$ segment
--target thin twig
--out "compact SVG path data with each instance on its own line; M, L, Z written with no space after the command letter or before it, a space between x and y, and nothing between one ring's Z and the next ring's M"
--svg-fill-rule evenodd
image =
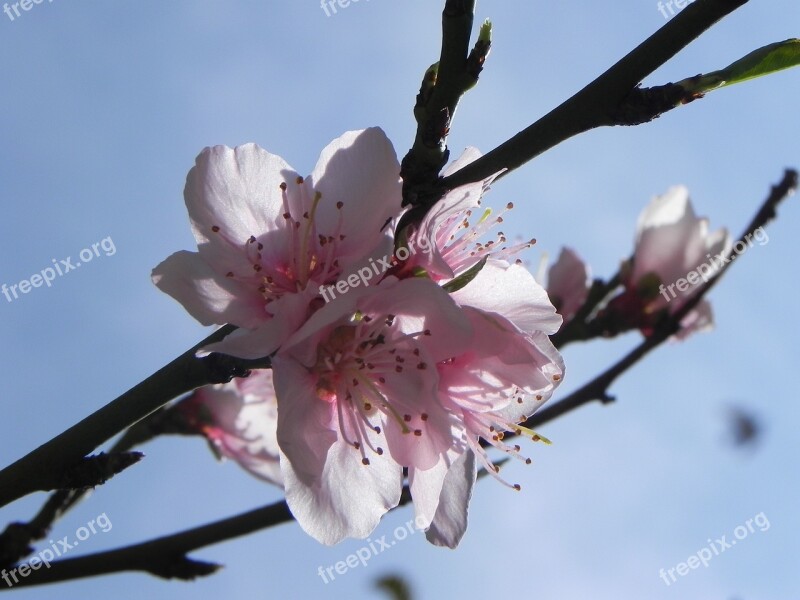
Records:
M55 522L81 500L89 490L85 489L61 489L52 493L34 518L27 523L17 522L10 523L0 535L0 569L9 567L34 551L32 544L48 536ZM130 427L114 444L108 454L125 453L158 435L149 425L165 413L163 407Z
M0 586L0 590L50 583L126 571L144 571L163 578L184 577L185 573L177 573L168 566L185 564L188 553L206 546L228 540L292 520L292 516L285 502L281 501L243 514L171 535L119 549L53 562L49 568L34 571L10 588ZM192 573L199 576L203 573Z
M414 110L417 128L413 145L401 162L401 176L403 180L403 205L418 205L427 202L425 190L435 183L449 156L446 142L450 126L460 99L466 91L476 84L491 45L489 23L483 26L477 42L471 52L469 48L471 32L474 20L475 0L446 0L442 15L442 41L439 61L425 72Z
M600 279L594 280L583 305L579 308L571 319L555 334L550 337L552 343L559 349L574 341L585 341L591 337L596 337L596 333L587 331L586 322L590 314L620 285L621 277L619 272L606 282Z

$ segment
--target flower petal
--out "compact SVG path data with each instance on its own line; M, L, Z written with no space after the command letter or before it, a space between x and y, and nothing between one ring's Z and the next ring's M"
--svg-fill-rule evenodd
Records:
M248 378L238 378L228 383L204 386L180 401L174 407L182 417L178 420L189 432L201 434L213 445L216 453L231 459L257 477L282 487L282 479L279 462L279 450L276 437L277 419L277 405L270 370L256 370Z
M456 548L465 533L467 525L468 508L477 474L474 452L469 451L464 453L452 464L445 477L438 506L432 523L426 534L428 541L435 545Z
M556 333L561 325L563 319L556 311L543 287L537 283L525 266L514 264L509 266L502 262L490 260L472 281L462 289L452 294L453 299L461 305L479 308L487 312L499 314L513 323L522 331L528 333L543 331L548 334Z
M276 356L273 367L275 386L280 404L278 419L278 439L281 449L281 466L285 484L287 503L302 528L313 537L324 544L333 545L346 537L365 538L374 530L384 513L398 504L402 486L402 468L386 453L382 456L373 456L369 465L362 464L360 453L345 441L336 425L335 405L317 398L313 376L294 360Z
M286 295L269 304L269 308L276 316L252 329L237 329L220 341L202 348L202 352L217 352L247 359L256 359L268 356L277 350L303 323L307 317L309 309L309 301L315 291L307 289L295 294Z
M448 293L428 278L410 278L399 281L388 280L377 289L381 293L372 295L359 304L359 308L366 312L397 315L399 324L403 331L410 334L419 333L427 330L429 334L420 339L434 362L448 359L457 354L473 335L469 322Z
M332 234L336 224L342 219L341 233L345 238L338 243L338 258L342 264L372 250L382 237L381 230L387 220L397 215L402 201L399 163L391 143L381 128L374 127L363 130L347 132L324 148L309 180L311 186L322 195L317 212L319 227L323 234ZM342 209L337 208L338 201L343 203ZM324 231L326 224L331 231Z
M563 247L557 260L549 269L547 281L547 293L559 312L565 320L571 319L586 300L589 289L590 273L587 265L571 248Z
M240 327L256 327L268 318L264 308L264 301L255 289L220 275L196 252L180 251L173 254L155 268L152 273L152 280L159 289L173 297L196 319L204 325L232 323Z
M384 427L386 438L392 457L400 464L406 466L414 466L424 470L432 468L448 450L452 446L456 428L456 424L451 414L444 410L439 401L438 387L439 379L436 370L431 363L431 368L420 370L412 367L397 374L386 374L385 379L384 390L395 410L406 418L401 422L399 418L387 420ZM424 419L418 415L424 414Z
M196 163L187 176L184 197L200 253L222 275L230 271L238 274L249 273L252 267L243 249L250 235L260 239L269 232L270 240L265 246L267 250L289 248L289 231L283 225L283 201L280 183L294 182L298 174L281 158L251 143L233 148L218 146L204 149L196 159Z
M693 333L707 331L713 329L714 324L712 307L710 303L706 300L702 300L681 320L681 328L673 337L678 340L684 340Z
M449 461L441 460L431 468L424 470L414 467L408 468L408 476L409 486L415 510L415 522L419 528L424 529L428 528L432 522L438 506L444 481L449 468Z
M441 253L448 242L446 226L469 209L474 209L479 206L482 195L496 176L496 174L483 181L464 185L449 191L430 209L417 227L410 241L423 252L412 259L412 263L421 265L430 273L441 278L450 279L456 275ZM460 157L448 166L442 173L443 178L450 175L480 157L481 153L475 147L467 147Z
M637 228L637 239L631 281L636 282L649 273L656 273L662 281L667 284L677 281L704 261L711 245L715 245L727 235L718 231L710 237L708 231L708 220L696 216L691 204L688 191L684 186L674 186L661 196L655 197L640 215Z

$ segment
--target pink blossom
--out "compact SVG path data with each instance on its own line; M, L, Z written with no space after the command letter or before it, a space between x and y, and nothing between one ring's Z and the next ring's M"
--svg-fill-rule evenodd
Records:
M282 347L273 360L275 383L280 403L278 434L288 504L303 529L321 542L333 545L345 537L367 537L386 511L398 504L405 466L419 526L430 525L429 538L435 543L455 547L465 530L467 506L478 460L495 472L479 440L484 439L504 451L519 455L519 447L503 445L501 431L522 431L519 424L546 400L563 377L563 362L546 335L557 330L561 320L550 305L551 316L530 335L501 315L459 303L471 300L468 291L478 279L451 297L428 278L387 279L377 286L356 289L323 307ZM532 281L519 280L516 264L497 274L494 264L483 276L507 286L516 280L526 290ZM521 325L532 327L536 318L511 311Z
M548 441L521 424L546 402L563 379L564 365L562 358L547 336L558 329L561 320L553 320L555 325L529 335L522 333L511 321L497 314L470 307L463 307L473 329L472 342L458 355L438 365L440 401L456 419L461 436L436 468L425 471L409 467L409 480L419 520L432 522L426 536L433 544L455 547L463 536L467 522L466 515L478 464L497 477L494 465L480 442L485 441L496 448L530 464L531 460L523 456L521 444L509 445L503 441L505 431L509 431L536 441ZM467 449L460 457L458 451L462 446Z
M477 467L482 466L494 475L494 469L481 444L481 440L520 459L520 445L507 446L502 440L504 431L523 433L534 439L540 439L538 435L518 426L545 402L563 379L564 362L547 336L557 332L563 322L545 292L523 265L489 259L475 277L466 286L451 294L469 320L472 331L470 343L463 346L451 359L438 363L440 402L455 419L457 435L453 444L433 470L409 469L409 480L417 514L416 522L431 524L426 536L433 544L455 547L463 536L467 521L466 515Z
M686 282L690 272L704 273L707 280L717 269L716 255L729 252L730 239L726 229L708 232L708 218L697 218L692 207L687 188L675 185L664 194L654 198L641 214L638 221L634 255L631 262L623 268L622 275L625 293L611 301L608 309L647 334L653 330L661 312L666 309L672 314L679 310L704 282L698 274L695 282ZM710 304L703 300L682 320L682 328L677 337L682 339L693 332L710 328L714 324ZM687 285L683 293L674 289L681 279Z
M388 240L381 226L398 212L401 201L399 165L392 145L379 127L346 133L331 143L323 151L311 175L303 179L280 157L249 143L234 149L222 146L205 149L198 157L196 165L188 174L184 195L198 249L196 253L183 251L175 253L153 270L153 282L181 303L191 315L205 325L230 323L242 328L209 348L249 359L269 355L302 324L323 301L319 297L319 285L330 284L350 266Z
M379 285L355 289L320 309L281 349L273 360L276 391L279 397L278 436L288 504L303 529L322 543L333 544L346 537L367 537L383 514L399 502L405 465L428 469L434 467L454 442L453 419L439 403L437 364L458 354L471 337L470 322L445 291L427 278L412 278L399 281L391 276Z
M518 259L511 265L507 260L533 244L536 240L509 246L502 231L493 242L480 241L490 229L503 222L503 213L490 219L491 211L480 209L482 196L492 179L454 189L431 209L409 237L408 242L428 251L414 255L398 273L400 277L419 274L421 268L435 281L446 282L470 272L471 279L451 295L470 321L472 332L470 343L462 347L457 354L437 364L439 375L439 400L455 421L454 441L432 469L408 464L409 482L416 511L415 523L430 524L427 535L434 544L455 547L463 536L467 521L466 514L478 463L494 474L494 468L481 444L481 439L519 458L520 445L508 446L502 442L503 431L523 432L518 424L528 418L552 393L563 377L564 367L562 359L547 337L558 330L562 322L547 294ZM470 148L444 174L454 171L479 157L478 150ZM528 432L532 438L540 439L534 432ZM477 214L477 222L473 225L470 220Z
M437 203L430 210L409 236L408 247L424 250L415 252L403 267L406 272L422 269L435 281L444 282L464 273L485 258L502 261L533 245L536 240L505 246L507 238L500 230L493 241L481 241L493 228L504 222L504 215L514 207L509 202L503 210L493 217L491 209L483 209L481 199L496 175L481 182L465 185L451 190ZM443 171L443 176L447 176L480 157L480 151L469 146L461 156Z
M687 187L682 186L673 186L664 195L655 197L640 215L637 226L636 245L630 279L637 283L650 273L656 273L664 284L672 283L703 263L708 262L711 255L717 254L729 247L729 238L727 230L723 228L712 233L708 232L708 218L697 218L692 207Z
M273 353L274 388L278 403L276 438L268 438L274 411L258 416L239 387L219 386L196 392L191 402L213 413L202 429L220 450L262 477L261 454L277 450L287 502L302 528L324 544L370 535L384 513L398 504L406 468L419 523L429 526L428 538L438 544L454 547L465 533L467 508L478 464L495 471L481 440L519 458L521 448L503 443L503 430L539 437L519 425L549 397L564 375L563 362L548 338L562 323L546 293L522 264L505 260L533 242L506 247L502 232L496 242L481 243L480 238L503 218L482 213L474 227L468 222L490 180L452 190L411 235L430 235L435 244L418 244L425 252L369 286L355 287L325 303L318 290L357 268L391 241L380 229L399 207L398 165L390 144L378 129L346 134L326 149L312 175L303 180L279 158L253 146L206 149L187 179L186 200L200 252L175 254L153 271L156 284L179 300L203 324L235 323L241 330L210 348L250 359ZM272 393L271 384L253 379L248 385L262 386L262 395ZM462 277L450 294L437 284ZM478 156L469 150L450 170ZM210 393L225 395L226 400L212 400Z
M178 409L187 426L205 436L217 454L233 460L253 475L281 487L283 483L279 462L279 450L277 440L277 404L272 381L272 373L268 370L255 370L248 378L238 378L226 384L211 385L200 388L178 404Z
M417 276L421 267L434 281L445 283L473 268L478 271L465 287L461 287L452 295L459 305L477 308L511 321L521 333L532 335L544 331L551 334L557 331L562 322L543 287L538 283L516 255L534 244L535 240L505 246L506 236L499 231L495 240L484 242L480 241L493 227L503 223L503 215L514 207L510 203L498 216L491 218L491 209L481 209L481 215L473 225L471 219L481 205L482 197L495 175L480 183L470 184L453 189L431 209L410 236L409 240L428 239L428 244L417 243L417 247L428 248L428 253L416 253L398 273L398 277ZM448 175L480 157L479 150L470 147L443 172Z
M589 267L571 248L563 247L557 260L548 271L546 288L549 296L554 305L565 321L569 321L586 301L590 287L591 277Z
M485 242L480 241L490 229L503 222L503 214L514 208L511 203L496 217L490 219L491 209L485 209L474 225L470 220L482 202L482 197L495 175L480 183L470 184L453 189L429 211L409 237L409 241L423 239L430 243L416 245L428 249L427 253L416 253L398 273L399 277L418 276L420 267L435 281L444 283L472 269L477 271L465 286L459 286L452 296L459 305L477 308L511 321L521 333L532 335L542 331L555 334L562 322L543 287L539 285L519 258L509 265L509 259L533 245L534 240L505 247L506 237L499 231L496 240ZM454 172L480 157L479 150L470 147L443 172L444 176Z
M547 399L563 377L564 364L547 336L558 331L562 321L545 292L518 258L513 265L507 261L535 241L508 246L502 231L494 241L481 241L490 229L503 222L503 213L491 219L491 211L480 209L482 197L493 177L482 182L451 190L425 217L409 237L409 247L414 243L428 251L414 255L397 276L418 275L421 268L436 282L448 282L469 272L471 279L451 295L472 325L472 339L456 355L436 365L440 375L439 400L455 420L457 433L451 446L432 469L408 466L410 488L417 514L415 522L429 525L428 539L435 544L456 547L466 529L466 514L478 463L494 473L494 467L480 444L482 440L518 457L520 446L507 446L502 443L502 431L521 431L518 423L526 419ZM470 148L446 172L452 172L478 157L477 150Z

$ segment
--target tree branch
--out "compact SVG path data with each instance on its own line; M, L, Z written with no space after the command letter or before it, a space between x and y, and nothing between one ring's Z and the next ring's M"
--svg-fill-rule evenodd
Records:
M631 94L642 80L671 58L720 19L745 4L748 0L697 0L674 17L655 33L590 84L539 120L479 159L440 181L440 196L445 191L468 183L479 182L505 169L503 176L549 149L575 135L600 126L620 124L624 115L633 111Z
M280 501L239 515L174 534L124 548L51 563L50 568L30 572L27 577L19 580L13 587L23 587L128 571L143 571L162 578L192 579L198 576L208 575L218 570L219 565L195 561L186 555L192 551L294 520L286 502ZM395 510L410 503L412 499L409 487L404 485L398 505L390 510ZM497 470L509 460L504 458L493 463ZM480 480L489 474L485 469L480 469L476 477ZM11 589L0 586L0 591Z
M53 562L49 568L33 571L12 587L16 588L127 571L142 571L164 578L189 579L216 571L207 563L198 563L187 558L185 554L203 547L231 539L288 521L293 519L286 503L282 501L229 518L171 535L116 550L92 554L81 557ZM197 569L187 566L192 564L199 565ZM0 590L11 589L0 586Z
M597 400L605 404L615 400L607 391L615 380L679 330L682 319L691 312L718 282L733 263L728 261L711 278L672 315L666 318L654 332L623 358L603 373L560 401L532 415L523 425L529 428L537 427L590 402ZM787 169L780 183L772 187L769 195L734 246L740 242L746 245L747 240L757 229L766 225L776 217L776 210L778 205L796 191L798 184L798 172L792 169Z
M491 45L490 37L491 27L488 23L483 25L474 49L469 53L470 37L474 19L475 0L446 0L442 15L442 42L439 61L426 71L414 109L417 129L413 145L401 162L401 176L403 180L403 206L410 205L414 206L428 202L426 190L436 183L441 169L447 162L449 155L446 142L451 122L461 96L476 83Z
M585 341L592 337L596 337L595 332L587 332L586 322L591 313L620 285L621 277L619 272L606 282L600 279L594 280L584 303L569 321L564 324L561 329L549 338L556 348L560 349L569 343L576 341Z
M60 489L52 493L34 518L27 523L19 522L10 523L0 535L0 569L9 567L34 551L32 544L48 536L56 520L60 518L83 498L88 489L78 487L71 489ZM114 444L109 451L109 455L121 454L126 455L128 451L160 434L151 427L152 421L161 422L166 411L162 407L130 427ZM82 460L76 464L81 466Z
M248 361L219 354L197 357L196 352L201 348L222 339L234 330L234 326L227 325L221 328L121 396L4 469L0 473L0 507L33 492L58 488L60 474L79 462L101 444L155 410L176 396L206 384L227 382L233 377L246 375L250 368L269 366L268 358L261 361Z

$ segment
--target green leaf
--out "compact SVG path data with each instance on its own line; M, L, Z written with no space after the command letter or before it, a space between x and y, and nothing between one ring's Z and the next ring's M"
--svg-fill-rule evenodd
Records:
M485 265L488 258L486 255L484 258L469 269L442 286L444 290L450 293L456 292L464 287L468 284L475 278Z
M690 94L701 94L730 85L766 75L789 68L800 65L800 39L794 38L765 46L754 51L723 69L706 74L684 80L678 83Z

